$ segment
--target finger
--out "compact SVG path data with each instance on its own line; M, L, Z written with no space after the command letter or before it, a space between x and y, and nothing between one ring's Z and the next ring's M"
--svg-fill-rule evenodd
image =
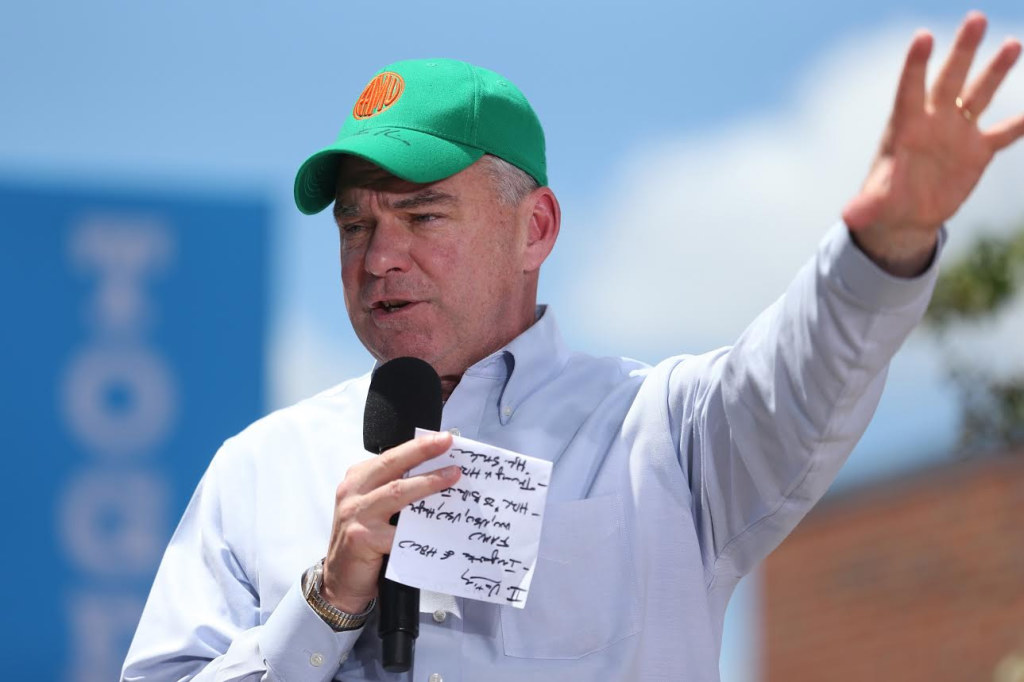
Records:
M337 557L343 557L350 562L359 561L372 564L378 562L383 554L389 553L394 538L396 527L391 525L386 518L363 524L352 524L346 527L344 534L338 538L342 541L335 546L333 542L327 553L328 564L334 562Z
M990 145L993 152L999 151L1021 138L1024 134L1024 112L1001 122L993 126L988 130L984 132L984 138Z
M931 102L935 107L953 106L955 99L961 92L977 48L984 34L987 19L980 12L972 11L967 15L956 36L953 47L933 86Z
M410 469L444 452L451 446L452 438L451 433L441 432L417 438L390 449L380 455L365 462L365 467L361 466L356 474L357 478L353 483L357 490L364 492L377 488L390 481L400 478Z
M390 552L396 532L395 527L385 524L372 529L362 526L345 534L346 542L338 544L333 537L325 558L321 595L343 611L354 613L361 611L370 600L376 596L382 557ZM359 549L353 552L353 545L358 545Z
M983 72L968 85L963 97L963 105L976 119L987 108L994 94L1021 53L1021 44L1013 39L1007 39L998 52L988 64Z
M929 32L922 30L915 34L908 49L897 90L894 112L894 118L897 122L923 109L925 98L925 87L927 64L933 45L933 37Z
M460 467L452 465L440 468L430 472L388 482L365 495L365 504L364 509L366 516L381 519L387 519L410 504L448 488L456 482L461 474Z

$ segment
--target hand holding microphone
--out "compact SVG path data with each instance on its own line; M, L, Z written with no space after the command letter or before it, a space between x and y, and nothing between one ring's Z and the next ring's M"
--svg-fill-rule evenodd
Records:
M446 451L451 443L451 435L443 433L411 441L386 452L381 456L352 467L337 489L333 527L326 559L323 592L324 597L341 610L353 613L361 611L377 594L377 583L383 556L390 551L395 531L388 519L407 505L448 487L458 478L458 467L451 467L407 479L401 478L408 470Z
M335 607L348 613L360 613L374 597L378 597L384 666L388 671L401 672L411 668L413 643L418 631L418 590L384 579L383 575L395 532L392 521L405 506L453 485L461 475L458 467L449 466L427 474L403 478L408 470L445 452L451 445L451 435L444 432L413 440L416 427L439 430L441 417L440 384L436 374L426 363L410 358L400 358L380 366L373 377L364 420L364 447L381 454L351 467L336 491L333 525L324 567L321 596Z

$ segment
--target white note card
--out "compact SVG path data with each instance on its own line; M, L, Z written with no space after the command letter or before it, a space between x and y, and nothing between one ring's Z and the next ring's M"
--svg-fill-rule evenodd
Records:
M389 579L426 590L521 608L525 606L537 557L547 493L552 467L550 462L457 436L447 452L411 470L408 475L424 473L449 465L460 465L463 475L453 486L408 506L401 512L386 574ZM417 437L429 432L417 428Z

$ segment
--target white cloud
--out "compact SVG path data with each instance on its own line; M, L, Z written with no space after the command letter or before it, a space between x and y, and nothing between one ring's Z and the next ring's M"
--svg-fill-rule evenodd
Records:
M284 313L269 335L268 364L268 394L269 407L274 409L290 405L328 388L344 380L362 375L373 367L373 359L354 339L352 334L337 334L327 325L300 311L289 311ZM341 297L340 289L336 297Z
M887 117L906 46L914 27L904 26L850 38L822 56L808 69L788 106L772 112L758 112L719 130L687 134L636 150L619 171L610 203L591 214L599 217L587 229L601 235L594 239L569 298L582 333L603 339L600 343L655 357L682 349L662 346L667 338L697 349L729 343L757 313L778 296L862 181ZM955 255L980 226L1009 226L1024 220L1024 149L1019 145L998 159L962 211L951 222L950 254ZM1015 72L1004 85L982 124L1024 110L1024 75ZM952 28L938 32L932 70L949 45ZM1019 27L994 26L989 34L1022 33ZM984 60L1000 42L991 38ZM628 283L616 288L607 287L608 282Z

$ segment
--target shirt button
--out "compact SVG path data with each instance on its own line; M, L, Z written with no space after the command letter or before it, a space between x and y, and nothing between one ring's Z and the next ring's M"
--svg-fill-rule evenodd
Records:
M443 682L443 677L438 673L433 673L428 677L428 682Z
M447 430L455 437L462 435L459 429L454 427Z
M513 410L511 406L506 405L503 409L503 412L502 412L505 417L511 417L513 412Z
M433 619L436 623L443 623L446 619L447 615L446 611L441 609L435 610L432 615Z
M310 664L315 667L319 667L323 665L324 659L321 653L313 653L310 658Z

